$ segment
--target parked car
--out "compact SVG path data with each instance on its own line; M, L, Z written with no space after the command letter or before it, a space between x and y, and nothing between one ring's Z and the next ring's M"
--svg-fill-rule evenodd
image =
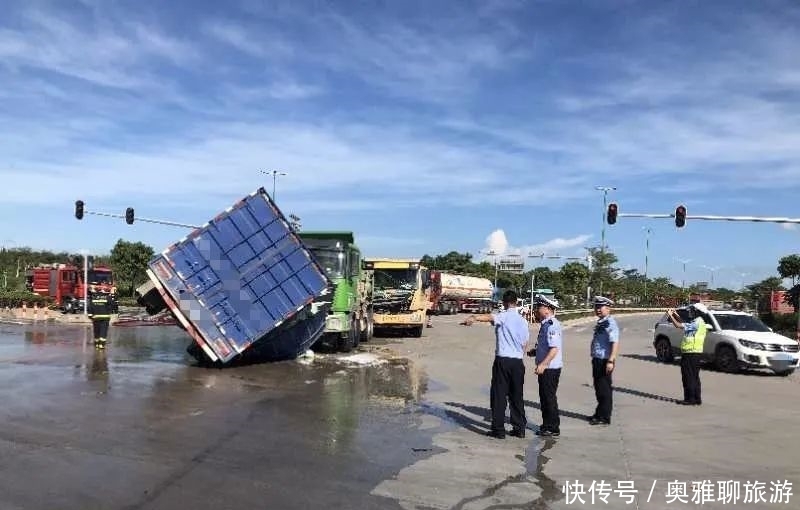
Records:
M703 361L711 363L721 371L734 373L746 368L768 369L779 375L786 376L797 370L800 357L800 342L775 333L759 319L745 312L733 310L709 310L709 314L703 317L707 325L708 330L704 345ZM683 336L683 330L674 327L666 314L655 324L653 344L658 361L671 363L676 356L680 356L680 346ZM688 306L676 309L682 321L689 321Z

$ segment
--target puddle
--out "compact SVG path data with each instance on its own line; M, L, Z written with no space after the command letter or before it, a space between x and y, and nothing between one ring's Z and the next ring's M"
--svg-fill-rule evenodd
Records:
M533 478L533 482L542 490L539 498L533 502L529 508L538 509L548 509L548 503L555 502L563 497L561 490L556 482L545 475L545 466L550 459L545 453L555 446L558 440L551 438L540 439L537 435L531 442L526 450L525 459L526 470L528 475Z

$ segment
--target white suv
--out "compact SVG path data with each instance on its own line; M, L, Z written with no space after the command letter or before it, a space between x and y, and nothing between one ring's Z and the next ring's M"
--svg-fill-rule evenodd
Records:
M709 315L702 316L707 324L708 330L704 345L704 360L713 363L719 370L727 372L737 372L743 368L765 368L784 376L791 375L798 367L800 345L797 341L775 333L760 320L745 312L729 310L709 310ZM672 362L675 356L680 356L680 346L683 336L683 330L674 327L665 314L655 325L653 343L658 360L662 362ZM689 321L688 308L683 307L676 310L683 322Z

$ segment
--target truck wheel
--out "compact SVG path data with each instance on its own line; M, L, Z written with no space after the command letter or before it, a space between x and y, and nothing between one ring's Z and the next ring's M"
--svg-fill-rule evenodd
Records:
M365 327L361 331L361 335L360 342L368 342L372 338L373 334L373 324L372 317L368 315L365 319Z
M340 334L338 337L338 343L337 347L340 352L349 352L358 345L358 337L360 334L357 327L358 321L354 319L351 319L350 328L346 336L342 337Z
M418 338L422 337L424 326L419 326L411 329L410 334L410 336L414 338Z

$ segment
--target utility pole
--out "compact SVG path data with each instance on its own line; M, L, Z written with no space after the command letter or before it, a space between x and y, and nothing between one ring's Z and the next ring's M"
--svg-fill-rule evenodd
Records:
M596 186L595 190L603 192L603 209L601 219L602 219L601 242L601 253L605 254L606 245L605 240L606 213L607 209L607 196L609 191L614 191L618 188L607 186ZM600 278L599 285L599 294L603 295L602 294L603 288L603 283L602 278Z
M276 180L278 175L282 176L286 176L287 174L283 172L280 172L276 170L268 171L260 170L261 173L267 175L272 175L273 179L273 185L272 200L275 201L276 189Z
M683 269L682 292L683 290L685 293L685 286L686 268L686 264L692 260L690 259L678 259L676 258L675 260L681 263L682 263Z
M84 259L84 316L87 317L88 315L89 285L88 270L88 262L89 250L81 250L81 254L83 255Z
M607 200L607 196L609 191L614 191L618 188L615 187L601 186L596 186L595 190L603 192L603 207L601 219L602 219L601 242L601 251L604 252L605 250L605 228L606 222Z
M710 266L703 265L702 267L709 270L710 272L710 288L715 288L714 285L714 273L721 268L720 266L712 267L708 267Z
M646 233L645 259L644 286L644 298L647 303L647 284L648 280L649 258L649 251L650 237L652 230L650 227L643 227Z
M494 250L491 250L484 252L486 255L494 257L494 266L495 270L494 281L494 285L495 293L497 288L498 269L498 265L497 258L498 254Z

